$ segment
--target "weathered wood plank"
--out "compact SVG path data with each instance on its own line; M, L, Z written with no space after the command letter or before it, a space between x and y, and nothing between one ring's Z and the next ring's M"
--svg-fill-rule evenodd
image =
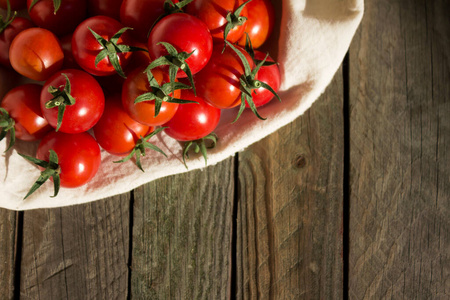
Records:
M17 238L17 216L18 212L14 212L6 209L0 209L0 280L0 295L5 299L13 299L15 290L14 287L15 267Z
M448 19L450 8L450 1L424 1L379 0L366 2L365 17L350 49L350 135L351 139L350 208L350 237L349 294L352 299L448 299L450 288L450 151L450 24Z
M342 225L343 203L343 157L344 153L343 92L342 70L339 70L331 84L323 95L305 114L289 125L250 147L239 155L239 179L240 189L238 202L237 247L237 299L319 299L342 298L343 290Z
M231 260L230 262L234 181L233 171L234 166L231 158L219 164L205 169L163 178L145 185L135 190L132 265L132 299L224 299L229 297Z
M129 247L129 208L130 204L129 193L92 203L69 207L28 211L24 212L23 247L20 284L21 299L125 299L128 293L128 283L129 271L128 267Z

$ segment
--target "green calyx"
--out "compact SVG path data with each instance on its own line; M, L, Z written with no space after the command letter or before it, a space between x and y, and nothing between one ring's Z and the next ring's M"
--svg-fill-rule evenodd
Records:
M51 177L53 178L54 186L54 195L51 197L56 197L59 191L60 187L60 177L61 169L58 163L58 156L54 150L49 150L50 154L49 155L49 162L18 153L23 157L29 161L43 168L44 168L39 177L30 189L26 196L23 198L25 199L38 189L44 183Z
M155 118L159 113L163 102L176 103L182 104L187 103L198 103L198 102L176 98L170 96L175 90L184 89L192 89L189 85L184 84L180 82L174 82L164 83L161 87L152 74L151 70L146 71L147 77L151 90L151 92L145 93L140 95L135 99L134 103L136 104L145 101L155 101Z
M128 156L118 161L114 161L114 163L121 163L130 160L134 155L136 160L136 164L141 171L144 172L144 170L141 164L140 158L141 156L145 156L146 152L146 149L150 149L158 152L162 154L167 157L167 155L158 147L148 142L149 139L155 135L159 134L162 131L168 127L161 127L156 129L145 137L142 137L137 141L135 146Z
M189 158L189 151L193 148L194 152L197 153L201 152L201 153L204 158L205 162L205 167L207 164L207 149L211 149L215 147L217 143L218 139L217 135L214 133L210 133L210 134L200 139L192 141L186 142L184 146L183 153L183 162L186 168L188 168L186 162L186 158Z
M105 39L90 28L88 28L91 32L97 41L103 48L96 57L95 61L95 65L97 68L98 63L104 59L107 58L116 71L121 77L126 78L126 77L120 64L118 54L123 53L139 51L148 51L144 49L137 47L121 44L117 44L119 39L126 30L133 29L129 27L125 27L121 29L111 37L109 41Z
M252 0L248 0L242 4L233 12L229 12L226 17L227 22L225 27L224 30L224 41L226 41L229 33L232 29L236 27L241 26L246 22L247 18L240 15L242 11L246 4L247 4Z
M65 110L67 105L72 105L76 103L75 99L71 95L71 86L70 81L66 74L62 74L66 79L66 83L64 87L60 86L59 88L51 86L48 88L48 92L54 97L46 103L45 106L48 110L55 107L58 107L57 125L56 130L57 131L59 130L62 123Z
M247 103L254 114L260 119L265 120L265 118L261 117L257 111L256 107L253 101L252 94L252 89L257 89L262 87L268 90L280 101L281 101L280 97L277 94L269 85L261 81L255 79L257 74L259 70L264 64L268 56L268 53L264 60L258 63L253 70L251 68L246 58L242 52L237 49L237 48L227 41L225 41L226 45L227 45L234 50L240 59L244 67L244 74L240 77L241 102L238 114L236 118L232 123L236 122L241 115L245 108L245 104Z
M11 16L11 9L9 0L7 0L7 7L6 16L3 20L3 16L0 15L0 34L12 23L15 18L17 14L17 10L16 12L15 10Z
M160 44L164 46L169 54L160 57L150 63L150 65L146 68L146 72L149 72L150 70L163 65L169 65L169 77L171 83L175 83L175 79L178 71L180 69L186 74L189 80L195 95L196 95L196 91L193 79L193 76L189 66L186 62L186 59L190 57L194 52L189 53L185 52L178 53L178 52L170 43L164 42L159 42L158 45Z
M12 148L15 143L15 123L14 119L11 118L9 114L4 108L0 108L0 126L1 130L0 135L0 142L5 137L8 132L10 132L10 139L8 147L5 151L6 152Z
M61 0L53 0L54 12L55 15L59 9L61 5ZM30 12L31 10L38 1L41 1L39 0L33 0L28 10Z
M245 32L243 33L247 36L246 37L245 49L252 59L255 65L258 65L261 61L262 60L255 59L255 55L254 48L253 48L251 40L247 32ZM277 64L276 62L270 61L264 61L263 65L261 66L269 66Z

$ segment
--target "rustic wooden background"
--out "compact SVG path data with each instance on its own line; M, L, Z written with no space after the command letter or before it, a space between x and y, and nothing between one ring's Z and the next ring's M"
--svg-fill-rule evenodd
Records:
M300 299L382 299L450 299L450 0L375 0L366 2L365 15L342 66L325 92L311 109L292 123L233 157L206 169L161 179L143 186L127 194L84 205L62 208L17 212L0 209L0 299Z

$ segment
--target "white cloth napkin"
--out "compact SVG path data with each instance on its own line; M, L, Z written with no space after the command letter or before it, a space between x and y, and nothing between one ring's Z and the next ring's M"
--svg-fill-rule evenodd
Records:
M321 94L332 79L343 59L363 15L363 0L283 0L278 7L281 11L281 22L279 30L275 29L275 40L269 49L277 49L278 54L276 59L280 64L282 79L280 94L282 102L275 100L258 110L261 116L268 117L265 121L258 120L251 111L246 111L235 124L230 124L237 113L234 109L223 114L216 132L220 139L217 147L208 153L208 165L213 165L231 156L268 135L302 115ZM23 198L40 173L38 169L17 154L19 152L34 156L38 143L28 143L17 141L14 149L10 152L2 154L2 164L0 168L0 207L17 210L66 206L89 202L129 191L143 184L162 177L206 167L202 156L192 156L187 162L189 170L186 169L181 160L182 145L163 134L151 140L168 154L167 159L160 154L149 150L141 162L146 172L140 171L132 161L120 164L113 163L117 158L102 151L102 164L95 178L85 186L73 189L62 188L57 197L53 198L53 182L47 182L31 196L24 201ZM5 95L15 77L0 68L0 95ZM7 148L7 138L0 143L0 152Z

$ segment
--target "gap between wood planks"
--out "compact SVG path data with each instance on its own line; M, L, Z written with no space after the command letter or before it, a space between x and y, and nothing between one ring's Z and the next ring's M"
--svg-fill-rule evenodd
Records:
M342 68L343 82L343 105L344 139L344 149L343 180L343 235L342 239L343 245L343 299L349 299L349 246L350 202L350 101L349 92L350 88L349 83L349 70L350 68L349 55L348 51L344 59Z

